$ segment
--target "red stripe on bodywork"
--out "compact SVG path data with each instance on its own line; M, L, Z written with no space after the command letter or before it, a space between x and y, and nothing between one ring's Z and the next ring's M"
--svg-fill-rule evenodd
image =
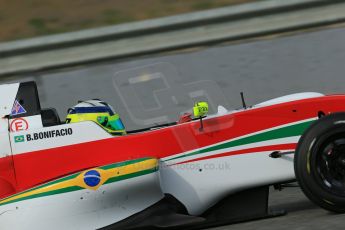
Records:
M0 198L11 195L12 194L16 191L16 183L15 172L12 159L12 156L5 156L7 157L0 158Z

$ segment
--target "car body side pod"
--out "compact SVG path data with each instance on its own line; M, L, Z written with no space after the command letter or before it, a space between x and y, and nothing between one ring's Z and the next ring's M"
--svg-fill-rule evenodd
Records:
M91 168L53 181L0 200L0 223L1 229L6 230L36 229L39 230L54 229L58 230L63 229L69 230L76 229L93 230L122 220L141 211L163 199L164 196L160 188L158 172L158 163L156 159L152 158L144 158L135 160L122 162L95 168Z

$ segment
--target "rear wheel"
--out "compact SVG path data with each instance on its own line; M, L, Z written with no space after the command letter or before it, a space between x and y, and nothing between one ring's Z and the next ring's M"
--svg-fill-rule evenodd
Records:
M345 212L345 113L337 113L322 118L313 124L303 135L298 144L295 156L295 171L296 177L305 195L312 201L318 205L328 210L335 212Z

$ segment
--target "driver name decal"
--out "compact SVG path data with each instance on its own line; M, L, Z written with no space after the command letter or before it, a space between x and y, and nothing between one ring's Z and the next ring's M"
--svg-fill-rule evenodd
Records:
M53 130L47 131L34 133L30 134L26 134L26 140L27 142L39 140L53 138L67 136L69 136L73 134L73 132L72 128L65 128L67 129Z

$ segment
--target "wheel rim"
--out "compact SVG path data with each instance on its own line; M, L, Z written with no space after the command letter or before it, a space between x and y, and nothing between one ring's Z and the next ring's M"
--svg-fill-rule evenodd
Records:
M336 195L345 196L345 139L344 135L335 135L330 137L322 143L316 156L315 166L316 166L317 179L321 185L332 193L335 193Z

